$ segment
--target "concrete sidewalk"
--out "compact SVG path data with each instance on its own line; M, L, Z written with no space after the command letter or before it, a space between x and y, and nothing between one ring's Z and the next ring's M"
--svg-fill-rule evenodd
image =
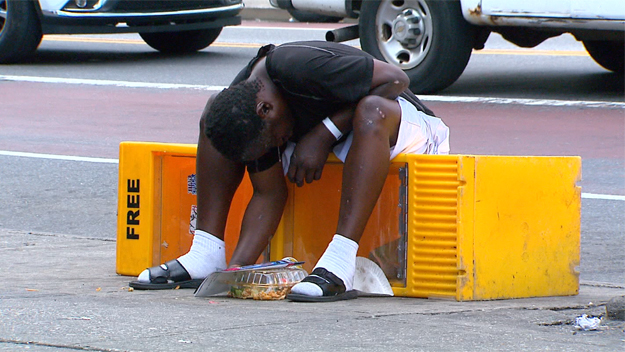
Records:
M156 291L129 291L127 284L132 278L115 275L115 241L56 234L38 234L0 229L0 260L5 266L0 293L0 351L53 351L74 350L97 351L233 351L242 350L267 351L529 351L622 351L625 347L625 322L604 319L598 331L579 331L574 326L575 318L582 315L605 316L605 302L625 293L621 286L582 283L579 296L475 302L462 302L407 298L360 298L350 301L321 304L305 304L286 301L251 301L225 298L195 298L190 290Z
M0 261L4 263L0 296L0 351L245 351L561 351L623 351L625 347L625 321L603 319L597 331L579 331L574 326L575 318L582 315L605 316L606 304L610 299L625 295L623 284L582 283L578 296L476 302L462 302L408 298L361 298L351 301L322 304L306 304L283 301L248 301L221 297L206 299L194 298L192 290L154 291L128 291L128 282L134 278L115 275L115 241L58 234L30 233L0 229ZM289 21L288 11L270 8L268 0L247 0L243 20Z

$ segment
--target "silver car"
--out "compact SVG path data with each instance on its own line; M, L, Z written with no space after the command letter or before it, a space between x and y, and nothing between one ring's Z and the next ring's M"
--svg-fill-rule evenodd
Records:
M215 41L224 26L237 25L241 23L240 12L243 8L242 0L0 0L0 63L9 63L18 61L36 50L44 34L73 34L138 33L148 45L162 52L176 53L197 51L207 47Z

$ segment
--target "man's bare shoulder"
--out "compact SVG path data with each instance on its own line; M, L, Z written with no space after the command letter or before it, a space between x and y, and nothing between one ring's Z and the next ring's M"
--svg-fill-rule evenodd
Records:
M211 106L213 103L218 93L214 93L216 94L212 94L208 99L204 109L201 116L201 121L204 121L206 118Z

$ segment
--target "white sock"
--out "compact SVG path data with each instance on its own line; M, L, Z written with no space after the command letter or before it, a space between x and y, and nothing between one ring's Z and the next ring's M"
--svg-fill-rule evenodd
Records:
M347 291L352 290L355 271L356 254L359 246L356 242L341 235L336 234L324 253L314 268L322 267L331 272L342 280L345 285ZM307 282L303 282L295 285L290 291L294 293L310 296L322 296L323 293L320 287L315 284Z
M226 268L225 251L225 242L207 232L196 229L191 248L188 253L178 258L179 263L187 270L192 279L203 279L214 272ZM146 268L138 277L138 281L143 282L149 282L149 272Z

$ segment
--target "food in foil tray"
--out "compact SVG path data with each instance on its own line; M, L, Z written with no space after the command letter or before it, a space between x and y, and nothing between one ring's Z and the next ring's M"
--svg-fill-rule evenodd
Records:
M299 266L292 266L283 268L240 272L236 273L234 282L231 285L228 296L236 298L260 300L279 300L284 299L294 285L307 276L307 272Z

